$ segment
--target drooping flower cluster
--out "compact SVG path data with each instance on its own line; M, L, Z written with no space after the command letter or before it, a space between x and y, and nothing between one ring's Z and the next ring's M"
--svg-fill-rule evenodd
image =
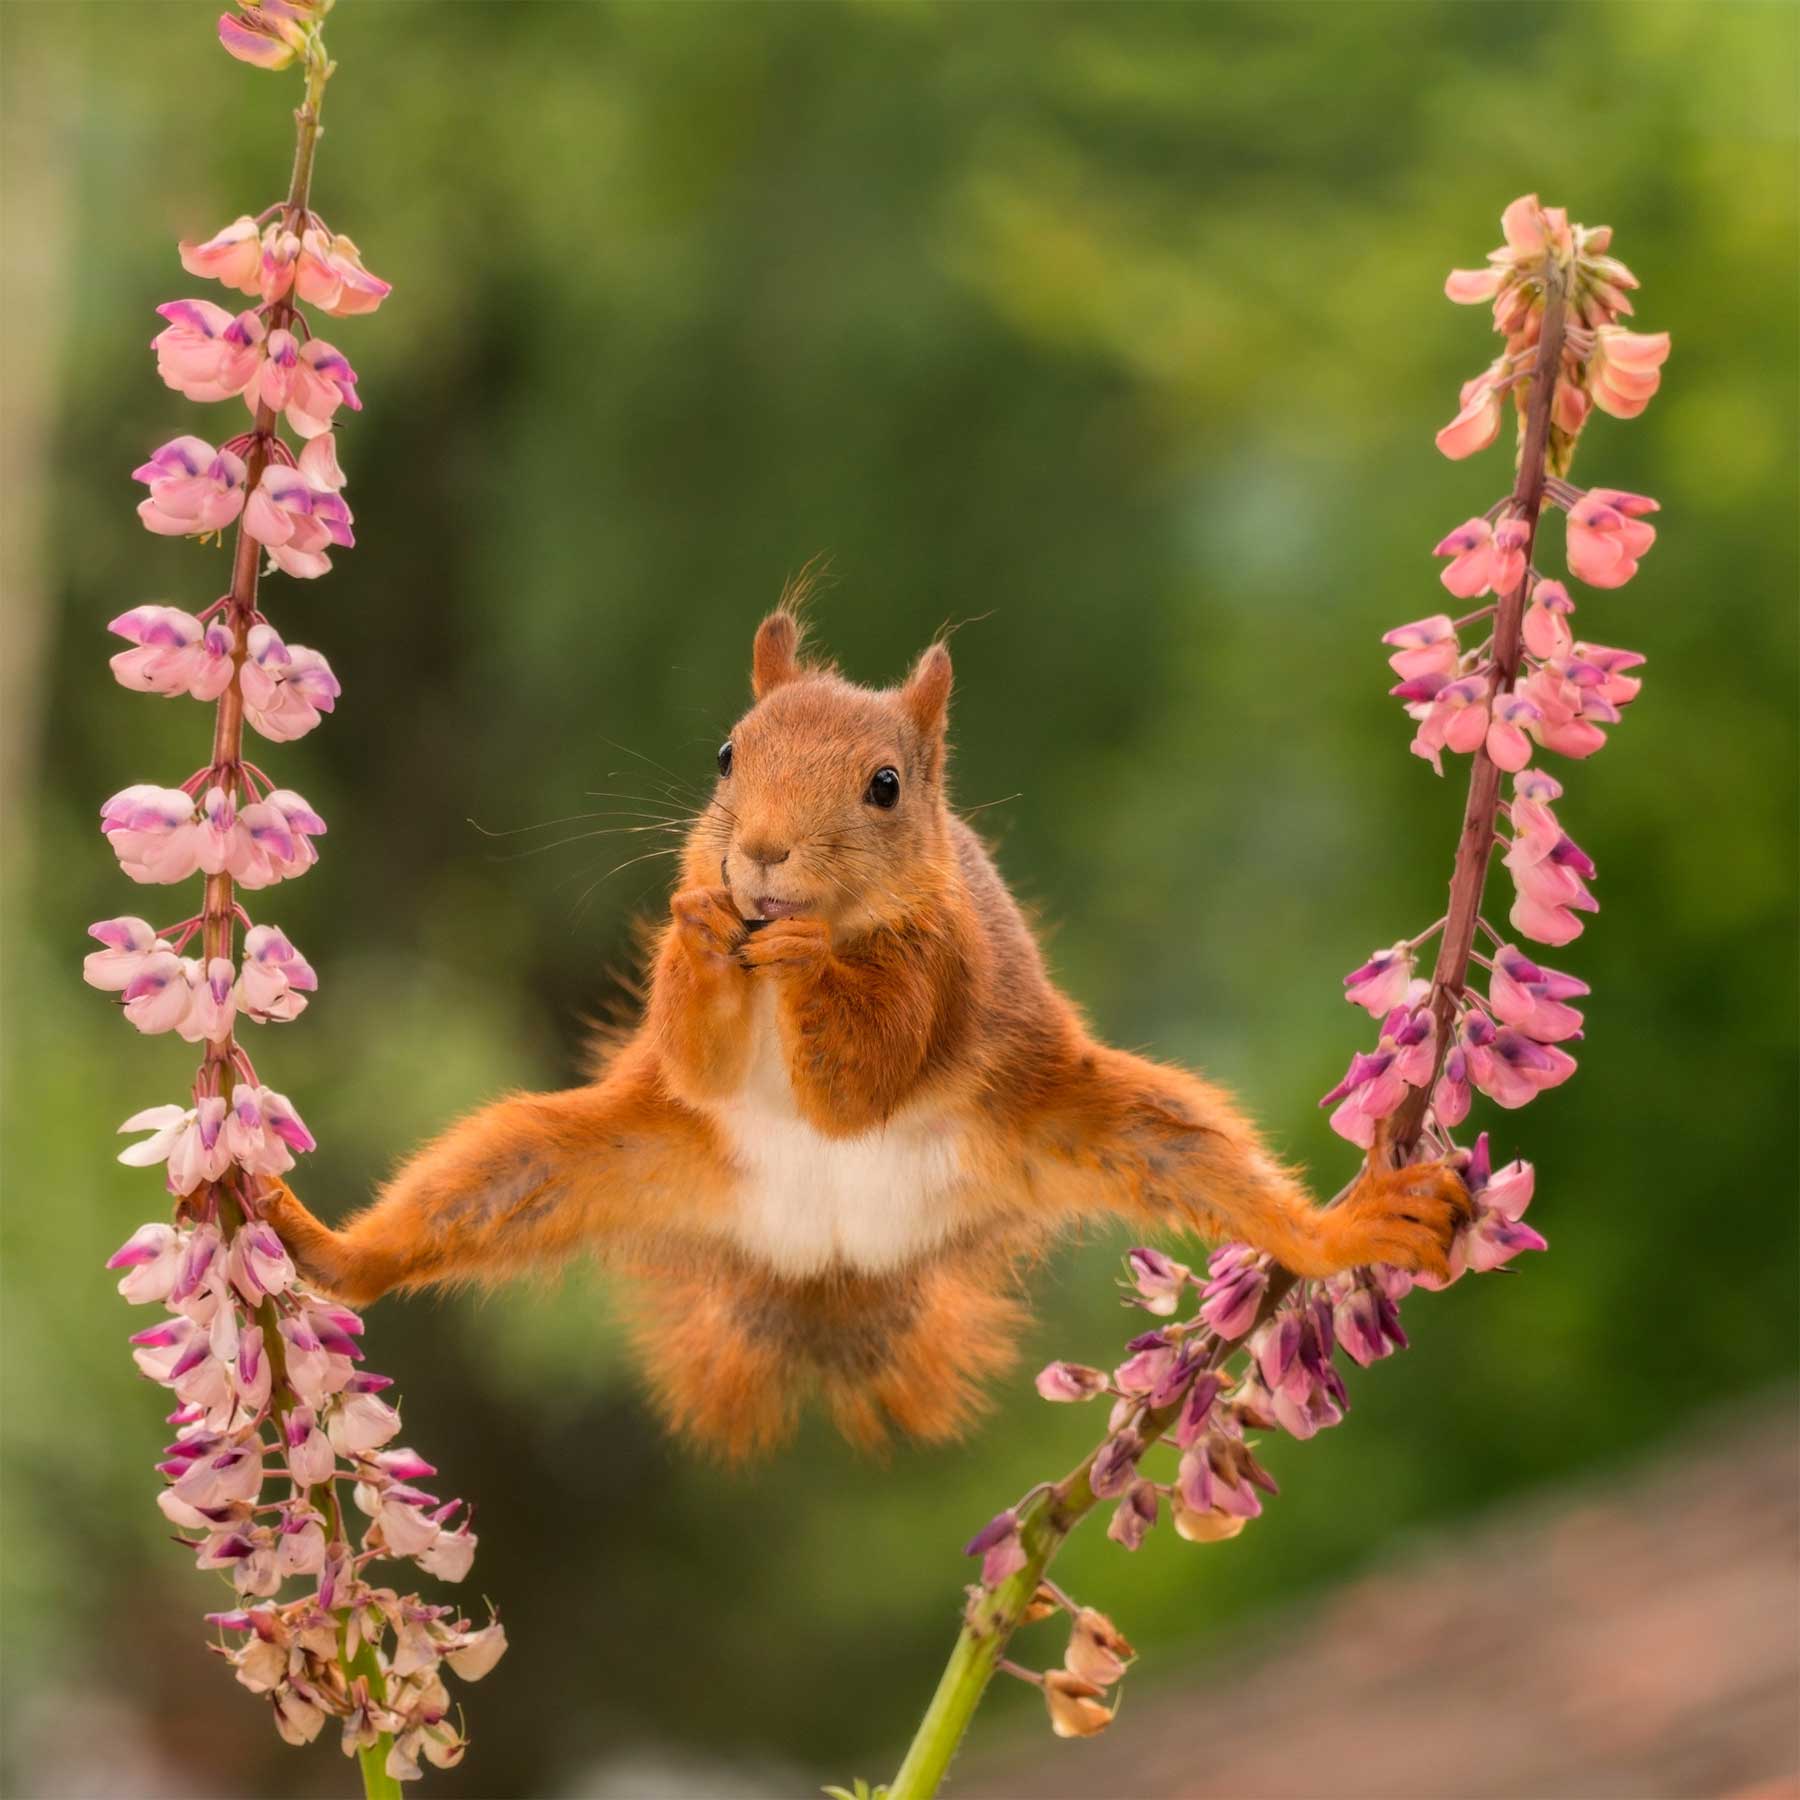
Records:
M225 48L260 67L302 63L307 82L295 187L286 201L180 252L184 267L258 298L236 315L203 298L168 302L154 347L164 382L195 402L245 401L252 427L217 446L194 435L171 439L134 473L150 492L137 509L148 530L168 537L240 532L230 591L196 613L164 603L133 606L108 627L130 646L111 658L114 677L129 690L218 704L213 759L174 788L137 782L105 801L100 825L126 876L152 886L205 877L200 910L163 930L134 913L94 924L83 974L143 1033L173 1032L205 1049L189 1101L147 1107L120 1128L143 1135L118 1160L163 1170L175 1215L140 1227L111 1260L124 1299L164 1315L131 1339L139 1372L172 1395L159 1505L203 1570L216 1571L232 1590L230 1606L207 1616L241 1684L268 1700L280 1735L307 1743L334 1718L345 1754L363 1754L401 1780L460 1759L465 1745L442 1674L478 1679L506 1647L502 1627L372 1582L377 1561L407 1561L450 1583L468 1574L476 1544L466 1503L422 1488L436 1470L404 1447L388 1378L362 1369L362 1319L306 1286L260 1210L272 1187L315 1142L293 1103L260 1079L237 1029L297 1019L319 983L311 964L275 924L253 922L238 897L309 870L326 823L299 793L277 786L241 753L243 723L274 744L297 740L334 709L340 686L322 654L284 639L258 608L259 569L315 577L353 540L331 425L339 408L360 409L355 375L341 353L309 331L301 303L343 316L372 310L389 292L307 205L320 98L331 68L319 30L331 0L265 0L219 22ZM303 443L296 454L279 433L283 421Z
M1479 1094L1511 1110L1572 1075L1587 986L1498 934L1481 914L1493 851L1499 847L1512 887L1511 933L1551 947L1571 942L1592 910L1593 862L1563 830L1553 809L1564 789L1532 759L1538 751L1579 759L1593 754L1639 689L1640 655L1574 639L1569 588L1536 568L1539 515L1550 506L1568 513L1567 562L1573 579L1601 589L1622 585L1652 542L1653 500L1604 488L1581 492L1561 477L1589 408L1632 417L1654 393L1669 343L1618 327L1636 279L1605 253L1611 233L1577 226L1529 196L1508 207L1490 270L1451 276L1452 299L1493 299L1506 353L1464 389L1461 414L1438 438L1446 455L1465 457L1498 437L1501 394L1513 390L1521 410L1519 474L1510 493L1440 542L1444 585L1460 599L1494 598L1464 619L1436 613L1386 634L1399 694L1418 727L1412 748L1442 773L1445 750L1472 757L1470 794L1446 918L1377 952L1344 979L1346 998L1380 1022L1375 1049L1356 1053L1344 1078L1324 1098L1334 1131L1377 1157L1446 1156L1462 1171L1471 1215L1454 1237L1445 1275L1416 1275L1377 1265L1319 1280L1298 1279L1246 1245L1224 1245L1200 1276L1155 1248L1135 1248L1126 1258L1128 1302L1158 1319L1112 1370L1052 1362L1036 1379L1040 1396L1062 1404L1112 1397L1107 1436L1074 1477L1037 1489L994 1519L965 1547L983 1562L970 1629L1002 1634L1041 1615L1044 1593L1081 1615L1047 1584L1030 1607L1001 1602L1000 1584L1033 1577L1087 1505L1112 1502L1109 1537L1136 1550L1166 1512L1177 1534L1194 1542L1235 1537L1277 1489L1255 1454L1255 1433L1278 1430L1301 1440L1342 1421L1350 1403L1338 1355L1365 1367L1407 1346L1399 1304L1414 1287L1439 1288L1547 1245L1524 1219L1536 1177L1523 1160L1494 1169L1486 1131L1465 1148L1454 1137ZM1045 1675L1001 1665L1042 1687L1058 1734L1091 1736L1112 1718L1111 1681L1098 1679L1071 1659ZM1147 1473L1145 1460L1163 1443L1177 1452L1170 1475ZM1416 970L1419 947L1443 933L1431 978ZM1485 639L1465 649L1460 634L1488 620ZM1471 979L1471 962L1487 972L1485 992Z

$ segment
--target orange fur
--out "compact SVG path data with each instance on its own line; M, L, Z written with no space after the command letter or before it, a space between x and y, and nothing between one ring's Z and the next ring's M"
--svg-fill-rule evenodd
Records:
M768 1449L789 1434L802 1394L815 1388L848 1438L873 1445L890 1425L927 1440L953 1436L979 1407L982 1381L1008 1365L1024 1313L1013 1296L1016 1265L1073 1222L1112 1215L1151 1230L1244 1238L1309 1277L1374 1260L1439 1272L1467 1195L1444 1165L1367 1170L1344 1206L1321 1211L1224 1093L1196 1076L1098 1044L1048 977L1031 931L975 834L948 809L944 781L949 652L934 644L899 690L869 691L802 660L800 621L784 606L756 634L752 707L732 736L732 764L688 838L679 888L653 947L648 999L640 1027L608 1049L592 1083L560 1094L508 1097L467 1117L405 1164L372 1206L332 1231L280 1186L267 1210L308 1277L353 1302L431 1283L500 1278L589 1248L636 1280L635 1333L656 1399L674 1429L733 1456ZM898 774L898 803L875 804L875 771Z

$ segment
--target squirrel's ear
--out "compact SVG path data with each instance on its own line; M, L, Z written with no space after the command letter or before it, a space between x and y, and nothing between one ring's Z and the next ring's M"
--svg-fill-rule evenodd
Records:
M797 653L800 635L797 620L791 612L779 610L766 617L756 633L753 648L752 686L754 697L759 700L781 684L794 678L799 672Z
M931 646L920 658L902 690L901 699L908 715L922 736L929 740L941 737L945 728L947 707L953 676L951 658L945 645L940 642Z

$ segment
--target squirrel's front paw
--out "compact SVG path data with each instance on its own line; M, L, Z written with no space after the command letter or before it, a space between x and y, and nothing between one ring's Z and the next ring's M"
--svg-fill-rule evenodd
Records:
M1342 1204L1325 1214L1333 1260L1344 1268L1380 1262L1447 1280L1449 1250L1454 1233L1473 1216L1469 1191L1455 1168L1444 1160L1392 1169L1370 1170Z
M682 944L689 954L703 963L716 966L727 962L733 957L745 935L745 924L733 905L729 887L684 890L671 900L671 913Z
M791 972L822 969L831 954L830 928L824 921L804 918L777 919L759 927L737 948L737 961L749 971L768 969Z

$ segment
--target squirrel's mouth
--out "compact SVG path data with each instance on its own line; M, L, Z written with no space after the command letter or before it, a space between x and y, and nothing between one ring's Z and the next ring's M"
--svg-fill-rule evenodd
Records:
M757 896L755 905L760 918L765 921L790 918L803 915L808 912L811 903L803 900L784 899L771 896Z

